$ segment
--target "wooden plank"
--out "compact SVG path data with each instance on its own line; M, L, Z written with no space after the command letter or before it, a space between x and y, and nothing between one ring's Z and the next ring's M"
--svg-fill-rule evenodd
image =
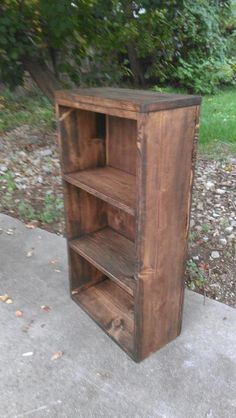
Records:
M82 235L88 233L93 232L106 226L107 224L107 220L106 203L87 193L83 190L79 189L72 185L64 181L64 203L66 227L66 233L67 239L77 238ZM83 258L76 254L68 247L69 277L71 290L82 286L87 283L93 283L101 280L103 276L101 272L97 271L93 266L88 264Z
M137 121L127 119L110 116L108 119L108 123L109 141L107 145L108 150L107 151L108 156L109 166L126 171L127 172L134 175L136 174L136 152L137 130Z
M58 136L60 151L62 171L66 173L75 171L104 165L105 161L105 140L96 137L96 114L92 112L88 112L83 110L76 110L72 112L70 107L59 107L59 134Z
M111 205L107 204L107 218L108 226L109 226L120 234L124 236L130 240L134 242L135 240L135 225L136 221L135 216L133 216L127 213L122 210Z
M111 88L103 88L78 89L67 91L65 90L57 91L55 97L58 102L65 100L72 106L78 105L79 106L90 106L91 109L97 106L103 106L105 113L109 113L113 109L130 112L150 112L181 107L186 107L200 104L201 100L200 96L173 94L153 92L154 91Z
M72 296L72 297L89 315L101 327L105 330L107 334L111 337L126 351L131 355L133 351L133 332L134 328L133 305L133 298L119 287L109 280L107 279Z
M69 99L66 95L65 98L61 98L57 99L57 104L60 106L72 107L77 109L106 114L106 115L110 115L124 118L136 120L138 119L138 113L134 111L130 111L125 109L126 108L122 109L112 106L113 107L102 106L98 104L83 103L82 101L78 100L76 101L71 98Z
M85 170L70 174L63 175L63 177L66 181L111 204L121 209L130 214L134 215L135 211L135 176L129 174L123 171L108 167L99 168L90 170Z
M78 238L80 236L87 233L93 232L106 226L107 224L107 216L106 203L85 191L74 186L69 183L64 182L64 205L65 209L66 229L66 235L68 239Z
M126 238L109 228L105 228L97 232L83 236L78 239L70 241L70 247L98 269L114 281L126 291L132 295L134 294L135 286L134 273L135 251L134 244Z
M137 254L138 258L137 269L138 286L136 304L136 329L137 359L142 359L158 349L176 337L180 332L184 282L184 264L186 253L190 193L192 178L192 153L195 134L195 125L198 112L198 107L189 108L153 113L140 118L139 127L138 179L139 189L137 200L138 209L137 244Z
M87 288L95 284L104 280L104 274L93 266L92 264L88 263L86 259L82 257L76 252L68 245L68 253L69 267L70 287L70 291L78 293L79 290L87 287Z

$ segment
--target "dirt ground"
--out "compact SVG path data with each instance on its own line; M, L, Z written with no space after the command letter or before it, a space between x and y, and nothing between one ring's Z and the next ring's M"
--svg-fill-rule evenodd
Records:
M234 307L236 307L236 191L236 158L230 155L216 161L205 156L198 155L194 187L189 239L189 251L186 272L186 285L190 288L205 295ZM64 234L63 199L56 136L55 132L46 133L25 125L4 134L0 138L0 211L21 219L31 228L37 226L59 234Z

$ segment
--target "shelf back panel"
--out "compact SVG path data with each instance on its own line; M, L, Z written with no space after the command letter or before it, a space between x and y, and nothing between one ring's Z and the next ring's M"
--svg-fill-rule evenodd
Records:
M137 131L137 122L134 120L128 119L112 116L107 116L107 129L106 160L106 164L110 166L127 172L134 175L136 174L136 153Z
M105 128L102 116L97 113L84 110L79 110L62 106L59 106L59 143L61 158L62 171L65 173L70 173L89 168L93 168L103 166L105 165Z

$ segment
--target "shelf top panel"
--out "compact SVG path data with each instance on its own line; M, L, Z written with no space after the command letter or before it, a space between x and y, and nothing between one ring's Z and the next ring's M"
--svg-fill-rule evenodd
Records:
M99 88L89 88L69 90L60 90L55 92L55 98L57 103L62 105L90 110L108 114L121 113L121 116L137 119L139 113L145 113L168 109L198 105L201 103L201 97L194 95L170 94L164 93L160 93L147 90L140 90L116 88L104 87ZM125 112L127 112L127 116L125 116Z

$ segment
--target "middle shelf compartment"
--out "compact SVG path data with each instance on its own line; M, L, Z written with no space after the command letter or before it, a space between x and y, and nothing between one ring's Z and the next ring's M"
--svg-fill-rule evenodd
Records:
M84 235L77 239L70 240L69 245L74 251L84 258L121 287L127 292L132 295L134 294L136 283L134 278L135 264L135 244L131 241L108 227L106 227L98 231Z
M108 166L83 170L63 175L63 179L69 183L84 190L93 195L107 202L131 215L135 215L135 200L136 192L135 194L136 187L135 180L135 176L124 171L111 167Z

